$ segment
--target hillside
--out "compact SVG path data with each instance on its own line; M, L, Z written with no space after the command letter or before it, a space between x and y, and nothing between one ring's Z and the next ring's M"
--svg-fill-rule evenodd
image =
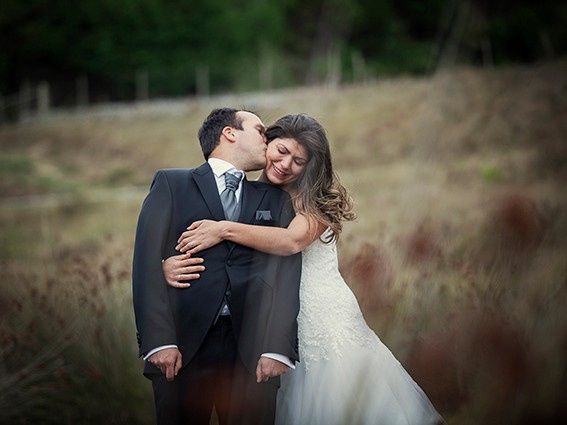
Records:
M316 87L264 93L101 107L83 112L61 111L44 119L0 127L0 260L0 310L6 319L0 327L2 345L0 382L16 389L0 396L0 404L12 406L0 414L0 420L24 414L18 402L38 390L40 403L31 401L25 415L31 420L64 405L70 421L85 410L95 422L98 403L111 403L118 422L147 423L150 416L136 410L136 403L147 403L150 389L138 373L129 290L131 248L138 210L156 168L195 166L203 162L195 135L201 122L212 108L225 105L255 109L267 124L286 113L305 112L317 118L329 132L336 171L354 199L359 219L346 225L339 247L343 273L359 298L366 318L452 423L530 423L528 419L553 421L564 413L557 395L565 390L566 309L567 203L564 187L567 177L567 62L486 70L459 68L424 78L403 77L338 88ZM111 364L106 360L117 340L128 345ZM115 380L97 375L102 367L123 373ZM68 342L52 346L41 343L55 334ZM89 372L78 377L72 373L89 363ZM18 371L26 371L27 380L14 380ZM76 408L63 404L66 396L74 399ZM58 327L45 324L56 316Z

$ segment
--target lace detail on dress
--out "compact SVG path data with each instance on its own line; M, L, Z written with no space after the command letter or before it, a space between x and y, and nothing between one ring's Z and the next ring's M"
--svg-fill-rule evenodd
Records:
M316 240L303 251L302 272L300 290L300 310L298 318L298 329L300 358L307 371L311 362L323 359L328 360L331 355L341 357L345 346L355 346L362 347L371 346L377 338L375 334L366 324L361 312L356 298L339 273L336 247L335 242L325 244L320 240Z
M298 320L300 361L295 370L282 376L276 411L276 424L341 425L345 423L393 425L416 425L439 424L442 420L424 393L408 374L390 351L366 324L353 294L340 275L335 243L325 244L318 239L304 250L300 294L300 309Z

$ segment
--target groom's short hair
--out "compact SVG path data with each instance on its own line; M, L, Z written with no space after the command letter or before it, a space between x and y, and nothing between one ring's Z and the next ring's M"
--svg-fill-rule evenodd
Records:
M227 127L227 126L242 130L242 119L237 116L238 109L231 108L219 108L213 110L204 121L198 133L199 141L206 161L211 153L219 144L223 128Z

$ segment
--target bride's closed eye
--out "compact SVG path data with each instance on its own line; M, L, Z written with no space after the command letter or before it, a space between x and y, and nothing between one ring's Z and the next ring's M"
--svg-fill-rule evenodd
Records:
M293 160L297 166L303 166L305 165L307 161L305 159L301 158L294 157ZM285 147L279 144L277 148L279 153L283 155L290 154L289 150Z

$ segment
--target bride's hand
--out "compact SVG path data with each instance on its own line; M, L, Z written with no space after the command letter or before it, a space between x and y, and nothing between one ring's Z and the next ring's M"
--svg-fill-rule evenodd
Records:
M179 281L197 280L200 276L199 272L204 271L205 269L202 258L195 257L191 257L191 254L182 254L174 256L168 258L162 262L162 268L165 279L170 286L177 288L187 288L192 285L189 283L182 283Z
M194 254L211 247L223 241L222 235L223 221L219 222L210 220L201 220L193 223L187 229L187 231L183 232L179 238L176 250L185 253Z

